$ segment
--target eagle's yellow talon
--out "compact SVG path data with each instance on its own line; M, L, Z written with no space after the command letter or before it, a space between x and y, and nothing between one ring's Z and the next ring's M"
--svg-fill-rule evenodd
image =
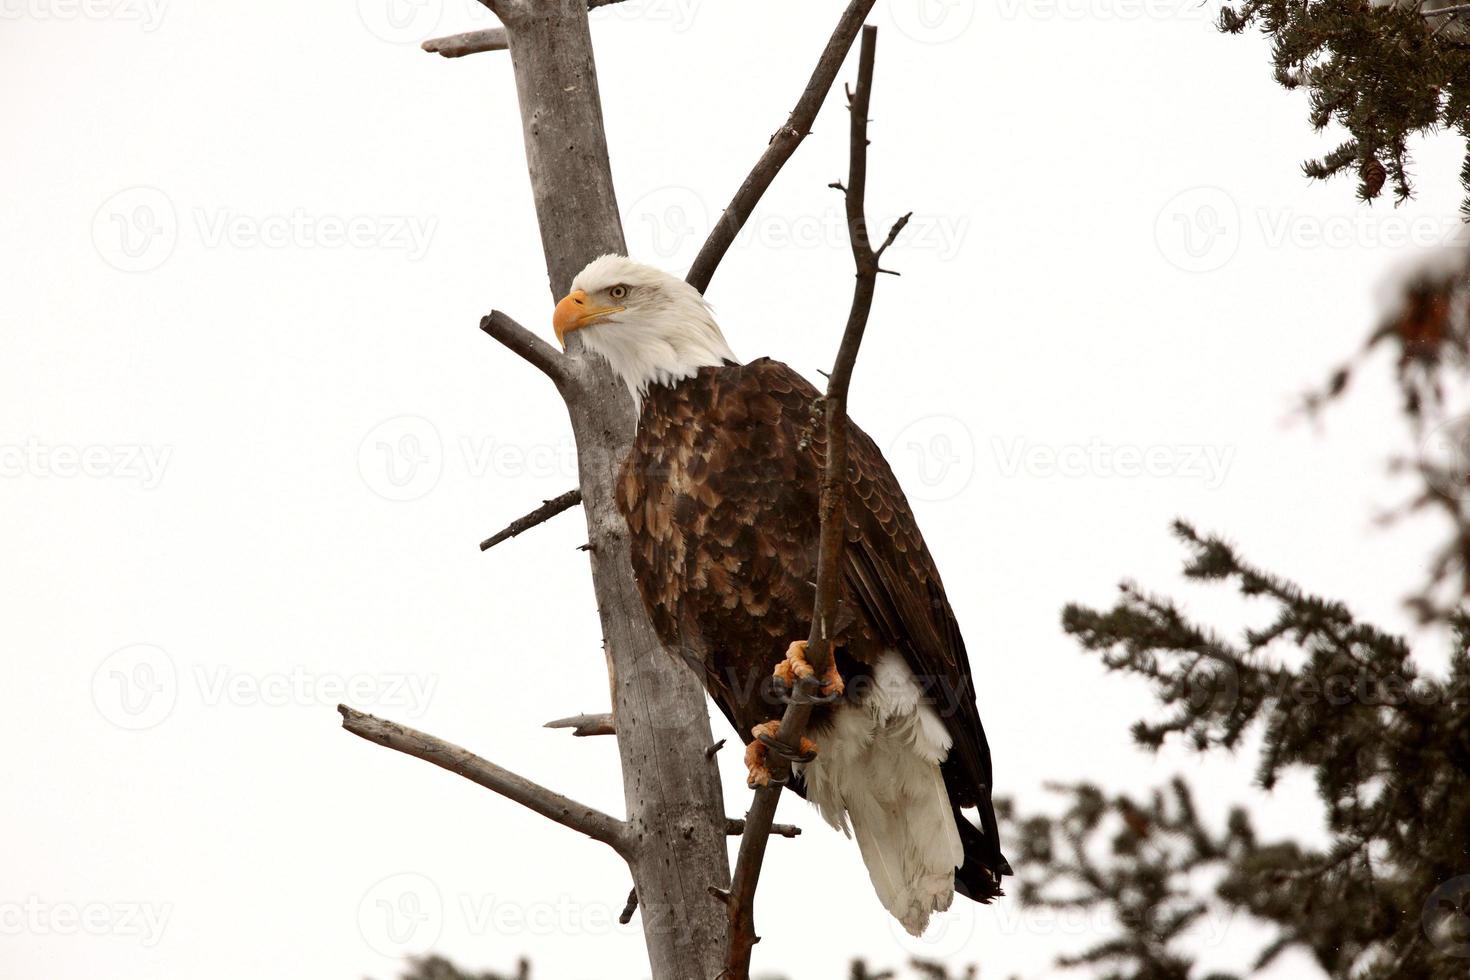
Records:
M789 645L785 657L774 669L774 677L789 687L794 687L797 679L814 676L814 670L806 659L807 640L797 640ZM844 692L845 683L837 669L835 658L831 658L823 676L821 692L823 696L839 696Z

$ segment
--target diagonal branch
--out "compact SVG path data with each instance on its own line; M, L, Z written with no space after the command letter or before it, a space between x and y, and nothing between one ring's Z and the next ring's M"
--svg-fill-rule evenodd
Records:
M481 551L485 551L528 530L545 522L580 503L582 499L581 489L577 488L545 501L541 506L512 522L500 531L480 543L479 547Z
M740 187L698 253L685 280L702 292L706 290L717 268L737 235L778 173L810 131L811 126L850 48L875 0L851 0L830 38L802 95L783 126L772 137L766 149Z
M547 342L499 310L493 311L481 320L479 328L534 366L554 382L559 388L567 382L569 375L565 357Z
M849 99L850 125L849 177L845 189L849 234L857 272L850 312L823 401L827 449L819 506L821 524L814 608L806 655L815 675L800 679L782 718L777 739L787 746L799 745L812 711L812 698L830 661L840 578L840 567L845 545L845 495L847 480L848 421L845 407L852 374L871 308L881 254L908 221L907 214L894 225L879 250L873 250L868 237L864 210L868 113L876 44L876 27L864 26L856 86ZM758 788L746 819L730 893L725 897L728 919L726 968L722 978L747 980L752 946L759 940L754 931L753 902L780 792L790 775L790 761L774 751L767 757L772 773L771 784Z
M340 705L338 709L346 730L367 740L432 763L466 778L560 824L608 845L625 858L630 854L631 847L625 822L571 799L479 757L462 748L406 726Z

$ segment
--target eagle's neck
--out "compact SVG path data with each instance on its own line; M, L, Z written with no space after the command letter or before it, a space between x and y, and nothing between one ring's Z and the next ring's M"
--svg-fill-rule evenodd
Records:
M638 316L606 323L579 332L588 348L604 357L614 372L627 386L634 400L636 414L652 385L671 386L696 375L702 368L738 363L703 299L694 293L695 301L641 312Z
M661 431L670 425L677 425L687 418L691 405L704 405L708 403L710 387L715 384L720 368L736 364L732 359L719 365L709 365L698 368L686 378L650 384L641 398L637 398L635 413L640 434L651 429Z

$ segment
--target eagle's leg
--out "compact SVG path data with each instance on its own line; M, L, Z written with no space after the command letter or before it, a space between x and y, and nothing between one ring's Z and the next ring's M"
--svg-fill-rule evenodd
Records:
M777 719L753 727L751 731L753 739L747 746L744 759L748 771L747 786L752 789L770 784L772 775L766 762L769 751L769 742L781 745L777 740L781 721ZM811 740L803 736L795 754L808 759L816 754L818 746Z
M788 647L785 658L776 666L773 673L775 678L794 690L797 679L814 676L814 669L806 659L807 640L798 640L792 642ZM844 692L845 683L837 669L835 658L829 657L829 662L826 670L822 677L821 695L829 698L839 696Z

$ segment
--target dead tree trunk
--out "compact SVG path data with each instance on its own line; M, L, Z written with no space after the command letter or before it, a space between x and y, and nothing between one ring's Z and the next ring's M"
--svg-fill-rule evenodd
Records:
M725 816L717 765L702 752L712 739L704 695L695 675L665 652L653 632L632 574L626 526L616 509L613 493L618 465L630 446L635 426L630 397L602 360L582 355L580 338L572 336L558 387L567 405L578 452L579 478L594 586L610 674L627 813L629 857L653 974L657 978L707 980L720 971L724 936L724 911L708 898L707 888L729 885ZM506 26L519 99L527 160L553 300L567 293L575 273L600 254L626 251L610 168L586 6L564 0L496 1L491 4Z

